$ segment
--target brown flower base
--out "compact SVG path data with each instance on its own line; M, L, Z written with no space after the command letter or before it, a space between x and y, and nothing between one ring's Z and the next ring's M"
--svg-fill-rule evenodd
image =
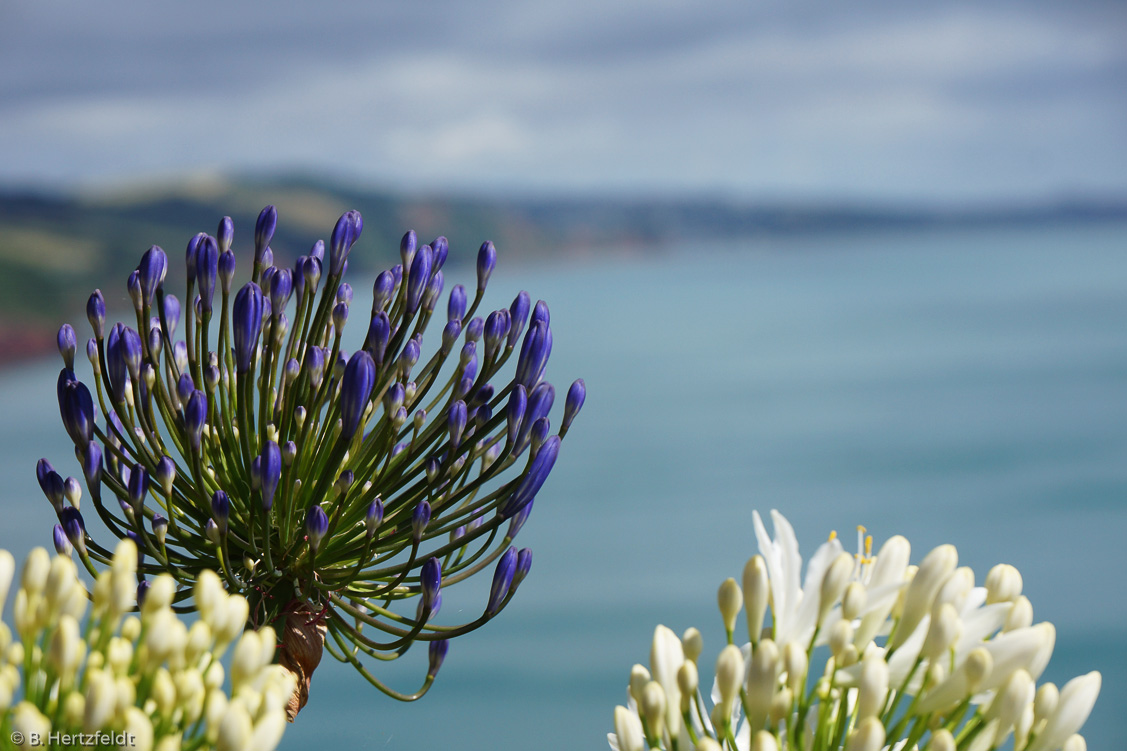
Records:
M309 603L302 601L286 612L281 631L281 644L278 654L278 663L295 675L297 682L295 690L286 708L288 720L292 722L308 700L312 675L322 658L324 641L327 630L324 619L324 611Z

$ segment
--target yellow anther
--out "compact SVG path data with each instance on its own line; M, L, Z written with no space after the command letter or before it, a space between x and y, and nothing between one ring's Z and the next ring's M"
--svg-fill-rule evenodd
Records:
M837 536L836 530L832 530L830 534L828 539L831 541L835 540Z
M872 535L868 535L865 539L865 558L871 558L872 554L872 548L873 540Z

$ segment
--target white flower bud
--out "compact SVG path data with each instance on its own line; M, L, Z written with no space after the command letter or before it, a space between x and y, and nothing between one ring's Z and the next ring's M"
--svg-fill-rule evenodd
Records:
M857 711L859 720L869 717L878 717L884 706L888 690L889 676L888 665L879 654L871 653L861 662L861 674L858 690Z
M1021 716L1022 711L1033 699L1035 688L1033 680L1026 671L1019 669L1012 674L995 696L984 716L988 719L996 719L998 723L994 736L994 745L1000 747Z
M154 731L149 717L140 709L134 706L129 706L124 710L125 724L124 731L129 739L128 748L140 751L152 751L154 740Z
M928 659L934 662L950 648L962 633L962 622L954 606L949 603L943 603L931 619L922 649L921 654Z
M773 735L765 731L759 731L753 736L750 751L778 751L778 745Z
M1056 685L1051 682L1047 682L1038 689L1035 696L1034 707L1035 720L1039 722L1047 718L1055 709L1059 701L1059 691Z
M865 586L859 582L854 581L849 584L842 599L842 617L851 621L860 617L864 612L867 602L867 592Z
M250 747L256 751L274 751L280 743L287 724L286 714L284 710L279 709L265 713L254 725Z
M174 681L176 690L176 704L183 709L185 724L193 723L202 715L206 693L203 679L198 670L190 668L176 674Z
M721 651L716 664L716 673L717 687L720 693L721 703L725 705L730 713L739 696L739 692L744 676L744 660L739 648L734 645L728 645Z
M57 616L70 599L72 591L78 586L77 574L74 562L68 556L55 556L50 563L45 594L52 617Z
M654 638L651 650L651 668L654 679L664 690L666 702L666 713L665 724L671 737L679 735L681 730L680 693L676 683L676 674L684 660L684 654L681 642L671 630L664 626L659 625L655 630Z
M653 737L658 738L662 737L666 713L667 697L660 684L655 681L650 681L643 690L641 709L642 713L645 717L646 723Z
M150 694L155 703L159 714L166 719L170 718L172 713L176 706L176 688L170 673L165 668L161 667L154 673Z
M155 613L166 608L170 608L176 592L176 582L169 574L161 574L153 579L145 596L142 608L143 617L150 617Z
M695 751L723 751L721 745L715 740L707 736L703 736L697 743Z
M763 639L752 653L747 678L746 692L747 696L747 720L753 732L763 728L769 714L770 706L776 690L777 677L781 668L778 649L773 640Z
M204 683L209 691L218 690L223 684L225 677L224 668L220 662L214 661L207 669L204 675Z
M980 647L971 651L964 662L964 669L967 680L967 688L969 693L976 693L992 671L994 662L992 653L985 649Z
M788 642L784 648L783 655L783 666L787 676L786 682L790 690L796 695L800 695L800 692L804 692L808 667L808 658L804 649L796 642Z
M686 712L692 704L695 695L699 687L699 674L695 663L691 661L687 661L679 668L677 677L678 687L681 693L681 709L682 713Z
M789 688L784 687L774 696L769 712L769 719L772 726L777 726L785 720L791 715L791 707L793 699L793 694Z
M847 646L852 647L852 642L854 635L854 630L851 624L848 620L840 620L835 623L830 632L829 640L829 644L831 652L836 659L839 668L842 666L841 657L842 653Z
M194 588L194 597L197 609L205 621L209 621L222 605L226 598L226 594L219 576L215 572L208 569L201 572L196 581ZM214 624L209 624L214 630Z
M726 631L729 635L734 629L738 615L743 603L743 596L739 586L733 578L728 578L721 585L718 592L718 604Z
M85 700L82 694L77 691L71 691L63 701L63 721L66 727L82 727L85 707Z
M749 559L743 571L742 578L743 593L746 599L746 607L749 641L756 645L759 641L770 594L769 580L765 560L760 554Z
M1034 706L1030 703L1023 708L1014 729L1014 748L1023 748L1027 745L1029 736L1034 724Z
M614 713L615 733L620 751L644 751L644 741L642 727L639 716L621 705L616 707Z
M652 679L650 672L643 666L639 664L635 664L631 671L628 690L630 695L638 706L641 706L642 693L644 688Z
M121 637L134 643L140 636L142 629L142 625L139 619L135 616L129 616L123 621L121 629Z
M932 613L935 613L941 604L948 603L954 606L957 612L962 611L969 595L974 587L974 573L970 567L963 566L956 569L940 588L932 605Z
M690 627L684 633L682 637L682 646L685 659L696 663L703 649L703 642L701 634L695 627Z
M0 616L3 615L6 600L14 574L15 568L14 558L11 553L6 550L0 550Z
M208 691L205 703L204 716L207 729L206 738L214 744L219 734L220 725L226 715L228 708L228 699L221 689L213 688Z
M12 712L11 722L12 736L21 735L24 740L19 746L25 748L34 748L37 744L33 744L33 740L38 738L42 744L46 741L51 731L51 724L49 719L41 713L35 705L27 701L21 701Z
M47 551L41 547L36 547L30 552L25 561L21 579L22 589L26 590L29 596L42 594L46 587L51 563Z
M211 629L204 621L198 620L189 627L187 641L184 649L186 665L196 665L204 654L210 648L212 641Z
M985 585L987 592L986 604L991 604L999 602L1013 602L1022 594L1023 582L1021 575L1017 569L1011 565L1005 564L998 564L991 569L986 578Z
M132 642L121 637L112 637L109 642L105 651L106 664L114 675L123 675L127 673L132 660L134 651Z
M1006 616L1002 631L1005 632L1013 631L1022 628L1027 628L1033 624L1034 615L1031 603L1026 596L1022 595L1017 597Z
M1073 679L1061 689L1058 704L1052 713L1047 717L1045 726L1029 747L1028 751L1049 751L1060 747L1083 726L1089 715L1101 688L1102 678L1100 672L1095 671Z
M98 616L108 612L111 604L112 584L112 578L109 571L103 571L95 578L95 585L93 591L93 613Z
M854 568L854 558L850 553L842 552L834 560L828 568L822 580L820 588L819 610L817 622L819 626L823 624L827 615L840 600L850 582Z
M244 751L249 748L253 729L251 719L245 707L238 701L232 701L228 706L219 725L216 747L216 751Z
M945 728L941 728L932 732L928 747L928 751L958 751L954 737L950 731Z
M1087 751L1087 747L1085 739L1080 734L1074 734L1065 741L1061 751Z
M249 613L249 605L246 599L241 596L236 595L227 598L226 606L226 616L221 628L214 628L217 645L225 645L230 643L244 631Z
M254 631L245 631L236 645L231 665L232 695L238 694L243 685L253 680L261 666L260 657L263 650L259 634Z
M904 643L929 611L939 589L957 566L958 558L957 551L953 545L940 545L928 554L921 563L916 574L906 590L902 615L889 644L890 650L895 649Z
M79 623L70 615L65 615L60 618L59 623L52 636L47 654L47 660L57 673L64 678L64 683L69 683L85 654L86 646L80 635Z
M136 702L136 688L133 683L131 678L124 676L119 676L114 679L116 703L115 714L120 718L127 708L133 706Z
M884 745L885 739L885 730L879 719L875 717L869 717L858 722L856 727L849 737L844 751L880 751Z
M108 724L112 717L117 705L115 682L111 674L103 670L91 671L87 670L85 675L86 685L83 727L85 732L94 732L103 728Z

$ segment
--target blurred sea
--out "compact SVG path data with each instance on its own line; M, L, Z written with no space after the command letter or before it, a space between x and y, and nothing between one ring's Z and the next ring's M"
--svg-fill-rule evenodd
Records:
M618 254L514 270L501 259L488 302L499 308L521 287L551 303L555 350L547 373L558 389L556 423L569 381L584 377L590 394L519 542L536 551L532 573L505 614L478 632L456 639L431 694L413 705L398 705L327 656L314 677L311 702L285 737L282 748L477 749L602 749L633 663L647 662L653 626L701 627L710 664L722 640L715 589L755 552L750 510L778 508L793 522L806 554L836 528L850 547L855 526L864 523L879 542L899 532L912 541L914 563L938 543L953 542L981 580L994 562L1010 562L1021 570L1037 619L1056 623L1058 646L1045 678L1059 683L1094 668L1104 672L1103 692L1086 729L1090 749L1111 749L1127 733L1127 434L1127 224L789 237L677 247L633 258ZM53 397L59 363L53 359L0 372L1 544L21 558L33 544L50 545L51 513L33 478L39 456L77 475ZM397 665L377 665L376 673L398 689L414 690L425 672L425 650L414 649ZM488 581L451 588L442 615L470 619L485 603ZM448 274L448 284L473 281L469 269Z

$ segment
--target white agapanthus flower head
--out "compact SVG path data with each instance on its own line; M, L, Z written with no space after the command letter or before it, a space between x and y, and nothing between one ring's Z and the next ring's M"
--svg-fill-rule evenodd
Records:
M1079 732L1099 693L1101 677L1097 671L1075 678L1059 690L1052 683L1036 684L1050 660L1056 633L1051 623L1034 623L1032 605L1023 594L1020 572L1005 563L991 569L982 586L976 586L973 570L960 566L954 545L940 545L911 566L909 541L899 536L888 539L874 556L871 538L859 527L857 553L847 553L835 535L818 547L803 569L797 538L787 519L772 510L773 539L756 511L752 515L759 551L744 567L741 588L733 578L723 582L717 596L727 640L716 662L709 710L699 688L700 633L691 628L683 640L663 625L655 630L649 671L637 664L632 673L627 705L615 709L615 732L607 736L613 750L667 749L671 751L779 751L805 749L860 751L990 751L1013 739L1014 751L1078 751L1087 747ZM749 641L739 648L733 639L742 605Z

